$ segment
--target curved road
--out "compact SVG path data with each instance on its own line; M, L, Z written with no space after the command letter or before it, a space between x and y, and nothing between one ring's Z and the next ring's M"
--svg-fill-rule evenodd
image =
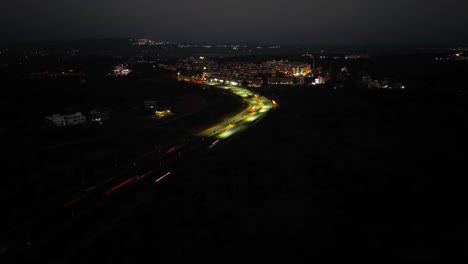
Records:
M247 128L250 123L262 117L277 104L264 97L253 93L250 91L244 88L235 87L231 86L220 86L220 88L226 89L230 90L237 95L244 98L248 105L244 110L220 123L203 131L198 134L200 136L207 137L211 137L215 136L219 139L225 139L234 134Z

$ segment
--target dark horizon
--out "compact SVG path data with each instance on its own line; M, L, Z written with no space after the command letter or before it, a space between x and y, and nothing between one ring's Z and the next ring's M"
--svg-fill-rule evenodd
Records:
M205 0L187 3L178 1L152 3L144 1L137 1L130 4L122 1L82 1L61 6L57 0L46 0L39 3L22 0L13 2L5 3L0 12L0 43L9 42L26 42L104 38L134 36L156 40L175 42L198 43L204 42L217 43L233 42L272 43L283 45L336 45L353 46L372 45L463 46L468 44L468 37L463 30L468 27L468 19L463 12L468 9L468 3L453 0L445 1L432 0L421 3L417 1L370 1L366 0L354 1L342 0L326 1L320 0L312 1L296 0L285 3L281 1L264 1L248 2L243 0L235 2Z
M169 45L174 44L203 45L257 45L272 46L277 45L283 47L299 47L328 48L380 48L425 49L464 48L468 48L468 43L409 43L405 44L401 43L361 43L355 44L313 43L289 43L273 42L237 41L173 41L165 39L150 38L138 36L120 37L122 36L113 36L115 37L92 38L81 38L37 40L1 41L0 45L8 46L21 45L40 45L42 44L47 45L54 44L58 45L62 44L78 42L97 41L95 42L104 41L121 41L135 39L147 39L159 42L165 42Z

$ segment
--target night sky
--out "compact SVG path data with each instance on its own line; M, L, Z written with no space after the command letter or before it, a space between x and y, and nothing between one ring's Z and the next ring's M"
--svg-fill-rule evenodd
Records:
M456 0L283 0L204 0L197 1L177 0L164 1L155 0L76 0L72 1L54 0L17 0L3 1L0 11L0 42L12 41L62 40L73 39L122 37L143 37L157 40L191 42L251 42L289 44L321 44L344 45L386 44L399 44L464 45L468 44L468 14L468 1Z

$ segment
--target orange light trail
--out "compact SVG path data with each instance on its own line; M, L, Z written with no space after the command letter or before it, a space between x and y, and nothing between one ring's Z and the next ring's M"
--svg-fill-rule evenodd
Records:
M244 114L249 111L250 111L252 106L250 105L248 106L241 112L237 114L232 117L231 117L227 119L232 119L239 116ZM200 133L198 134L200 135L207 134L211 131L218 128L219 124L217 124L213 126L207 129L206 129Z
M133 181L133 178L130 178L121 183L117 185L105 192L108 195L110 195L110 193L120 188Z
M79 198L76 198L72 200L66 204L61 207L64 208L79 201L81 198L82 197L77 197Z
M166 153L167 154L174 152L176 148L174 147L170 148Z

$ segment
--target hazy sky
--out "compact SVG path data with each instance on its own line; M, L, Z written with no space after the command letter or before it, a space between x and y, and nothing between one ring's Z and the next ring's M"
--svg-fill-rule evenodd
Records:
M0 41L24 41L119 37L143 37L159 40L196 42L205 41L230 42L253 42L321 44L439 44L468 45L468 1L464 0L284 0L204 0L197 1L183 0L162 1L158 0L15 0L2 2L0 10Z

